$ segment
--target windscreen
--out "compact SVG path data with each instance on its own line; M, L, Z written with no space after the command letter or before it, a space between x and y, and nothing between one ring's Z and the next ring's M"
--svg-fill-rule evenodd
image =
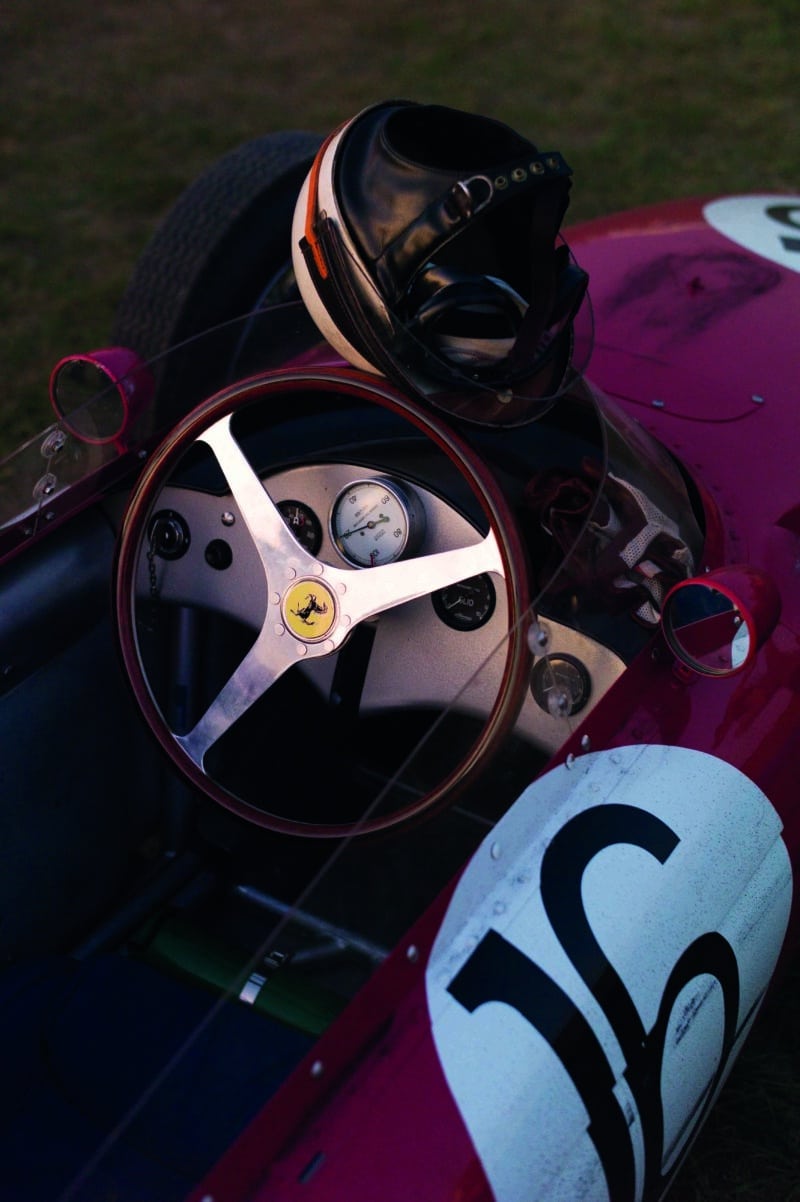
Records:
M191 1186L196 1188L263 1105L281 1111L281 1087L325 1075L335 1046L357 1049L392 1011L375 1004L355 1039L351 1008L400 957L412 967L419 946L402 942L444 898L465 864L653 638L664 592L698 563L702 540L681 472L668 455L578 378L539 409L538 419L511 430L461 420L337 364L299 308L290 306L211 333L150 367L155 386L150 405L109 441L86 440L95 414L109 411L91 400L2 465L15 484L2 532L18 539L77 490L81 506L106 486L108 465L139 475L125 519L116 586L119 634L139 705L190 786L204 795L195 818L216 859L231 865L211 887L199 877L135 927L124 954L160 976L190 984L192 1003L177 1008L175 1035L147 1080L61 1193L62 1201L92 1198L96 1182L110 1179L143 1132L164 1132L163 1115L186 1106L199 1057L210 1057L210 1082L240 1034L241 1012L266 1024L247 1046L280 1048L275 1074L237 1085L237 1109L215 1117L199 1142L173 1133L179 1157L192 1145ZM195 401L202 379L223 390L216 399ZM267 1121L260 1154L269 1155L279 1124ZM179 424L166 449L150 450L174 419ZM291 367L258 374L288 357Z

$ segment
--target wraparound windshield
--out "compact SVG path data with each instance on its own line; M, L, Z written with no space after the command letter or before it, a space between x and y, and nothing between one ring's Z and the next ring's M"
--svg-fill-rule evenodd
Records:
M312 1018L319 1031L367 978L524 787L533 779L652 635L664 587L692 570L701 549L699 532L680 473L643 432L609 409L581 380L536 422L512 432L462 426L461 435L493 471L521 528L528 556L533 603L519 616L531 654L531 676L514 730L483 782L425 825L386 834L382 843L342 839L318 855L318 870L290 842L273 849L277 865L271 890L243 875L227 903L249 907L251 938L203 1026L208 1027L232 1000L261 998L265 979L274 973L278 983L287 958L309 984L336 979L337 989ZM413 491L426 510L425 532L409 539L408 556L445 550L449 540L479 542L485 519L445 462L381 413L367 417L343 397L314 393L314 372L331 357L295 309L285 309L191 342L151 368L156 387L152 402L110 441L86 440L94 407L68 427L56 425L4 463L3 535L14 551L104 494L124 494L159 440L207 392L237 377L289 359L306 365L309 385L300 392L262 396L259 409L237 414L231 425L232 442L247 448L264 488L304 537L317 538L309 513L320 519L318 558L335 557L333 507L363 479L388 479ZM233 750L244 788L256 779L286 805L332 805L331 779L355 752L363 788L354 829L403 796L419 794L459 747L467 746L485 716L485 697L496 688L509 635L498 575L487 569L496 598L491 614L484 581L439 599L446 621L426 596L382 614L377 625L398 640L364 685L366 718L356 734L329 722L315 704L343 685L333 657L317 672L304 672L281 712L281 737L257 724ZM226 534L234 509L224 466L207 444L187 448L162 504L170 539L185 526L201 551L202 581L183 571L189 559L144 549L141 587L134 590L142 653L167 680L152 690L164 707L180 703L197 663L190 655L161 657L161 637L183 639L216 620L225 605L239 607L226 627L226 647L257 627L265 598L255 590L226 599L207 583L225 579L225 550L238 552ZM152 955L168 962L188 933L172 920L141 936ZM200 1036L196 1027L130 1119L145 1111ZM448 647L459 664L473 635L476 648L466 679L445 666ZM423 669L425 684L439 693L412 707L408 690L419 686ZM416 670L407 671L406 634L422 642ZM191 722L170 709L170 723L182 734ZM102 1147L84 1170L87 1181L109 1148ZM217 538L199 538L210 513Z

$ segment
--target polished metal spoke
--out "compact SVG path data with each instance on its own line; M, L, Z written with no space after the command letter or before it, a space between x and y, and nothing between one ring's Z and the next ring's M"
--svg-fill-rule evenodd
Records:
M371 568L347 570L327 565L299 545L231 431L229 415L214 423L199 437L212 451L222 471L258 553L267 582L268 596L264 622L256 641L191 732L174 738L198 767L203 768L206 753L293 664L336 651L357 624L384 611L482 573L505 574L497 540L493 532L472 545ZM282 606L287 587L307 581L311 592L315 581L324 581L336 599L337 614L328 636L319 642L305 639L296 629L293 635L287 628Z
M346 592L342 606L352 625L392 607L429 594L481 573L494 573L505 576L498 544L494 534L490 534L477 544L353 572L336 572L337 578L345 584Z
M282 637L265 624L255 643L193 729L185 736L175 736L177 741L197 765L202 768L206 753L234 724L297 660L297 643L286 634Z
M206 443L214 453L266 570L269 566L275 572L291 564L301 571L308 571L317 561L304 550L288 528L282 516L265 489L261 480L232 434L229 415L216 422L200 435L198 440Z

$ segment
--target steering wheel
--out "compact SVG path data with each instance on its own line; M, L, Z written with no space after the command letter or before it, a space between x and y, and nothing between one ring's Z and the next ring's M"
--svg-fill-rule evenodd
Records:
M148 462L129 500L119 537L115 575L115 615L123 663L145 720L180 773L209 798L259 826L293 835L331 837L372 833L415 818L445 805L483 770L511 730L526 690L530 660L523 618L529 606L526 554L509 504L487 464L444 421L386 383L348 368L288 368L232 385L205 401L178 424ZM270 727L253 736L263 747L264 797L242 796L216 761L215 750L298 665L339 654L356 632L385 611L486 572L504 578L507 601L506 634L500 653L496 696L479 732L455 765L420 796L403 797L389 809L379 804L348 820L319 813L295 812L296 789L284 786L276 803L272 763L293 754L292 779L301 781L309 759L279 745L269 748ZM489 531L474 543L361 569L325 562L294 537L251 458L250 442L236 430L253 431L260 424L252 415L268 414L266 438L275 413L301 413L309 395L315 398L307 422L343 404L378 407L408 423L411 434L451 462L482 513ZM152 649L151 611L158 610L157 559L153 545L155 515L166 513L168 541L160 553L168 560L181 554L192 535L166 501L180 464L180 483L186 488L186 464L210 453L212 466L226 492L222 501L233 511L259 578L254 588L258 630L253 642L184 730L171 713L157 680L170 653ZM223 596L217 608L241 609L241 591L249 586L234 568L212 575ZM201 642L191 650L192 663L214 648ZM221 519L234 523L232 511Z

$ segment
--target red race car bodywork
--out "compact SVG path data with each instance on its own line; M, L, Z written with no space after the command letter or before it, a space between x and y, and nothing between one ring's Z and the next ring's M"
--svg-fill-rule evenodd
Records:
M791 871L800 843L793 733L800 725L800 627L798 471L800 456L791 385L799 367L800 241L796 233L800 201L773 196L666 205L585 224L569 232L570 246L590 275L596 331L590 378L685 463L703 497L707 533L702 570L745 564L768 575L780 593L782 611L767 641L744 671L722 679L680 672L661 644L637 659L492 832L462 875L396 948L391 959L192 1198L290 1199L369 1198L394 1199L658 1198L665 1189L749 1030L783 944L793 947Z
M6 959L69 952L79 964L108 949L163 966L162 907L200 914L206 935L217 921L201 881L235 859L238 900L265 864L275 928L255 936L214 1006L62 1191L62 1198L92 1198L94 1174L220 1010L252 1000L284 975L284 941L295 917L339 951L347 940L370 962L323 1018L310 1020L296 1062L199 1173L187 1170L190 1202L546 1202L655 1202L669 1187L751 1028L770 986L800 938L792 875L800 861L796 734L800 726L800 447L795 414L800 362L800 197L769 195L677 202L584 223L566 232L574 257L589 274L595 342L585 379L532 428L471 436L370 375L344 367L329 348L279 338L266 369L244 367L210 387L181 376L189 402L170 411L172 357L116 371L117 352L74 357L112 385L111 419L62 405L59 425L6 462L17 488L1 515L3 634L9 647L8 729L29 730L26 682L62 654L39 581L56 580L82 639L114 561L116 638L134 698L157 738L139 746L139 721L110 685L59 675L70 757L88 768L80 793L100 797L107 777L147 777L165 749L213 852L172 891L145 889L111 935L104 922L114 885L85 902L74 881L94 874L79 843L115 842L94 809L41 890L44 917L11 923ZM477 833L454 847L402 797L395 817L328 817L328 792L349 768L321 738L362 741L387 752L388 774L434 814L478 810ZM377 480L408 523L408 553L384 571L379 542L362 562L346 549L341 511ZM387 746L405 711L460 708L486 727L452 766L432 718L390 761ZM304 683L221 764L209 766L252 700L303 658ZM360 670L356 699L372 716L365 734L318 715L305 688L340 700ZM97 754L77 718L84 694L101 690L122 737ZM20 735L9 780L52 799L53 779ZM200 637L188 614L208 608L236 619L224 670L213 666L217 629ZM347 604L359 596L352 625L376 631L371 672L354 667ZM109 879L151 832L123 806L130 831L107 862ZM103 682L118 645L104 630L85 672ZM178 714L200 665L209 677L196 723ZM419 785L413 770L427 738L445 782ZM247 789L264 776L279 799L263 823ZM373 917L392 910L401 890L404 901L378 949L370 943ZM301 554L281 540L278 506L308 540ZM22 870L7 909L33 913ZM188 825L171 783L170 823ZM485 583L453 599L451 591L465 577ZM321 1002L312 988L286 1020ZM240 442L253 462L272 439L254 473L239 460ZM558 510L565 488L585 509ZM408 842L430 828L424 857ZM461 651L480 627L478 651ZM633 516L635 536L615 538ZM156 613L176 611L175 631ZM259 631L240 647L239 627ZM300 786L319 767L308 798Z

